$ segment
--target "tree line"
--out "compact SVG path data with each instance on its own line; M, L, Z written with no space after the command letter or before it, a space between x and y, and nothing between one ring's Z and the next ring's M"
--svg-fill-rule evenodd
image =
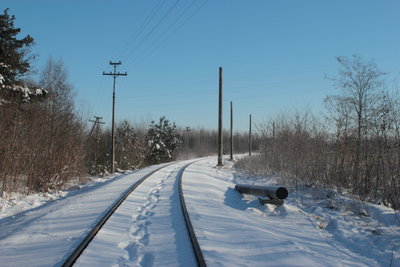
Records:
M313 116L310 112L296 113L291 116L279 116L260 126L262 153L260 157L241 161L238 165L265 173L277 172L287 177L291 177L296 183L307 183L311 185L333 187L341 191L349 191L365 199L381 203L396 209L400 209L400 100L397 95L391 95L385 87L384 78L386 74L379 69L373 60L366 60L359 56L355 55L351 57L337 57L340 70L336 77L331 78L338 93L325 98L326 112L322 116Z
M218 131L203 128L191 129L176 126L163 116L156 124L153 120L147 128L142 125L135 125L126 120L117 123L116 128L115 152L116 156L115 162L117 169L124 170L134 170L151 164L155 164L168 161L189 159L203 157L217 154ZM110 164L111 128L102 129L99 123L92 130L86 137L85 147L86 167L90 174L97 175L108 174ZM234 135L234 153L244 153L248 152L248 134ZM223 131L223 136L224 140L223 147L224 154L228 154L230 150L230 137L227 131ZM253 150L257 150L259 145L257 136L254 136L252 145Z

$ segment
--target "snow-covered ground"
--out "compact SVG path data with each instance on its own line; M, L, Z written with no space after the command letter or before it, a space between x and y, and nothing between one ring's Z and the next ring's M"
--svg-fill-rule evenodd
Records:
M29 202L21 200L14 200L14 204L11 209L26 210L11 216L0 219L0 266L60 266L81 240L85 236L108 209L133 183L149 172L160 166L153 166L130 174L122 175L106 180L102 179L103 182L92 183L77 190L62 194L63 196L55 199L35 208L27 209L22 205ZM2 213L9 213L8 204Z
M210 266L222 265L227 266L400 266L400 222L400 214L384 207L365 204L361 209L357 202L343 197L330 195L330 202L323 191L317 190L291 193L283 206L260 205L257 197L247 195L243 196L233 189L235 183L274 185L280 179L266 179L266 177L250 177L241 172L232 170L228 161L225 168L212 167L215 162L211 160L208 165L195 163L184 176L184 191L188 197L188 208L195 219L193 224L206 260Z
M187 168L183 176L183 191L193 226L208 266L400 266L400 214L383 206L369 204L326 190L311 188L303 188L296 192L289 186L289 195L283 206L260 205L256 197L247 195L243 196L234 190L235 183L261 184L273 185L285 183L278 177L253 177L232 168L232 163L225 160L225 167L216 167L216 158L212 157L197 161ZM80 241L94 223L129 185L157 166L129 174L115 177L104 182L87 185L78 190L62 192L57 195L14 199L14 205L2 199L0 217L0 266L59 266L74 246ZM165 168L140 186L120 207L115 214L104 226L77 262L77 266L196 266L180 209L176 177L181 168L190 161L176 163ZM29 210L30 205L39 205L47 197L55 198Z

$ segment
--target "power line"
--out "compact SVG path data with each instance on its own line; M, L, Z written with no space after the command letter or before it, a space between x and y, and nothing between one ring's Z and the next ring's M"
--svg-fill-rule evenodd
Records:
M144 60L147 57L151 55L156 51L165 43L177 32L191 20L205 5L208 1L209 0L206 0L203 4L198 7L186 20L177 27L175 29L172 33L167 36L167 37L161 40L160 36L158 39L157 39L150 45L144 50L142 54L137 56L135 59L130 62L128 66L133 66L134 67ZM193 1L191 5L185 9L185 10L177 20L176 19L161 36L162 36L166 35L188 10L193 4L196 1ZM158 40L160 40L157 44ZM132 64L137 63L134 65Z
M138 49L153 33L161 24L168 16L172 11L178 4L180 1L181 0L177 0L168 10L164 15L144 37L144 38L140 40L134 48L133 50L134 52L138 50ZM128 62L128 66L130 65Z
M155 16L159 11L162 6L164 5L165 1L166 0L159 0L155 7L153 8L149 14L142 23L139 28L139 32L135 34L132 34L130 39L124 49L122 53L120 53L119 58L125 58L126 55L127 57L127 51L128 53L129 49L135 42L144 31L147 27L151 23Z
M136 61L136 59L141 57L144 55L146 55L146 52L158 42L162 37L163 36L170 31L173 26L179 21L194 4L196 1L197 0L193 0L184 10L178 17L178 18L174 20L174 22L170 24L168 28L164 31L162 33L159 37L155 39L153 43L146 47L146 48L141 55L138 55L132 62L132 63Z

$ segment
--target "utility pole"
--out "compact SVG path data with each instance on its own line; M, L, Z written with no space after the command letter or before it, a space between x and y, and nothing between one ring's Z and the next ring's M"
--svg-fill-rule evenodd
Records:
M115 157L115 90L116 78L119 76L127 76L127 72L123 73L116 72L117 65L121 65L121 61L117 62L111 62L111 61L108 63L114 67L114 71L113 73L111 72L107 73L103 72L103 75L106 75L113 76L114 80L113 81L113 92L112 99L113 97L112 108L112 130L111 155L111 173L114 173Z
M94 123L90 133L89 136L91 136L95 128L99 126L98 124L104 124L106 123L99 121L103 118L102 117L94 116L95 120L90 120L89 118L89 121Z
M95 143L93 159L94 161L94 165L97 166L98 155L99 137L99 128L100 124L104 124L106 123L99 121L103 118L102 117L94 116L95 120L90 120L89 118L89 121L94 123L90 133L89 135L89 139L90 138L94 130L96 129Z
M189 157L189 132L191 131L190 127L187 126L185 130L184 130L186 133L186 159L190 158Z
M240 140L240 135L242 135L238 132L234 135L236 136L235 141L236 139L236 143L235 147L237 152L241 153L240 147L241 149Z
M272 125L272 136L274 142L275 140L275 122L273 122Z
M233 161L233 104L231 100L230 105L230 112L231 110L230 116L231 114L230 119L230 160Z
M252 121L252 117L250 113L249 120L249 156L251 156L252 144L252 135L251 131Z
M217 166L223 166L222 160L223 158L223 144L222 121L222 95L222 67L219 67L219 103L218 122L218 162Z

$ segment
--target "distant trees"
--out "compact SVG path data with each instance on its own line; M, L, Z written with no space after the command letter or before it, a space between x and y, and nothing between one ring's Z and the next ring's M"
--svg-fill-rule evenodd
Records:
M198 157L206 156L217 153L217 131L213 130L201 129L190 129L190 131L186 131L183 129L179 129L180 134L183 140L179 151L179 156L184 159Z
M177 131L175 123L171 123L167 118L161 117L158 123L152 121L147 130L143 127L134 126L126 120L124 120L117 124L116 130L115 151L115 163L118 170L135 170L147 165L175 160L177 155L179 146L181 142L181 138ZM103 131L97 126L86 138L86 157L85 162L91 174L98 175L107 174L110 170L110 145L111 135L109 130Z
M184 129L178 129L183 141L180 147L179 152L179 158L185 159L189 157L190 158L202 157L212 155L216 155L218 151L217 149L218 141L218 131L201 128L199 129L191 129L189 132ZM234 154L243 153L247 153L249 145L248 142L249 138L248 133L234 133L233 140L234 141L233 148ZM226 155L230 153L230 136L228 131L223 131L223 151ZM258 134L253 133L253 144L252 142L253 151L258 151L259 147L259 141Z

